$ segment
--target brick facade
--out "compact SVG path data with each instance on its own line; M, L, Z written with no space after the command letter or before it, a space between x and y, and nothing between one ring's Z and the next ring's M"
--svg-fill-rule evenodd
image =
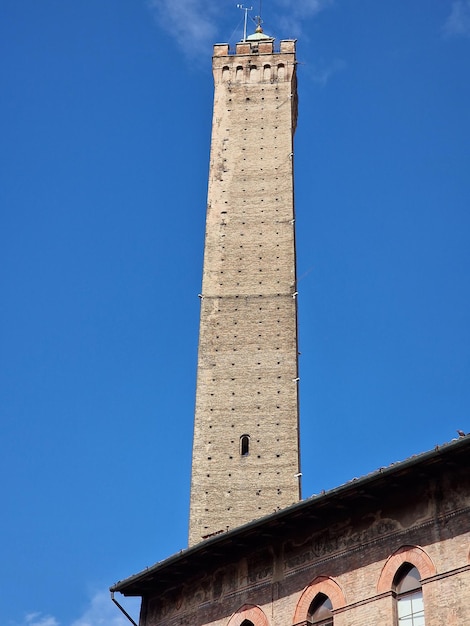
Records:
M466 437L433 451L310 499L245 526L208 540L116 586L115 590L126 594L143 596L141 626L241 626L246 619L255 626L294 626L308 623L311 604L319 593L329 597L333 606L334 626L397 626L395 576L403 564L417 567L421 580L426 626L463 626L470 623L470 437Z

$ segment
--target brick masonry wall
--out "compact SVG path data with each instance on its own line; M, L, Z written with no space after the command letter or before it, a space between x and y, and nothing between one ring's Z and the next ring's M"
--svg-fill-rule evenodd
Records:
M235 55L228 55L228 47L216 46L213 67L215 87L202 290L190 510L190 545L199 542L204 536L238 526L299 501L298 391L297 320L293 178L293 136L296 120L297 104L294 42L283 42L283 48L289 52L272 53L272 42L264 42L255 53L248 44L239 44ZM240 442L243 435L249 436L249 454L241 455Z
M335 609L334 626L364 626L368 624L396 626L396 603L392 593L393 578L401 563L414 558L421 572L425 611L426 626L462 626L470 623L470 569L469 558L470 536L470 486L466 467L462 472L442 477L417 493L403 494L403 501L389 502L385 493L382 501L366 504L353 510L338 509L337 514L316 525L299 520L297 531L291 531L282 541L265 546L250 554L244 554L241 548L239 559L212 570L209 561L205 571L184 586L163 595L144 599L143 626L240 626L243 619L243 605L254 605L261 609L269 626L285 626L304 623L306 616L300 620L313 597L302 603L303 594L313 581L325 580L333 591L330 595ZM254 626L264 626L258 619Z

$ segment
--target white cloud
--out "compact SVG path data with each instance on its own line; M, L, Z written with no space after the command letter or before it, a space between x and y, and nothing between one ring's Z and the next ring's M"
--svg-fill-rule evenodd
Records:
M321 11L334 4L334 0L276 0L276 4L294 17L305 18L313 17Z
M306 68L306 73L314 82L318 83L322 86L326 85L331 76L342 70L346 69L346 63L340 59L336 59L327 64L320 62L316 63L311 67Z
M72 623L71 626L129 626L130 623L111 600L108 592L99 592L94 595L89 606L80 618ZM134 615L138 607L134 606L132 610L126 609L129 614L131 614L136 622L139 622ZM137 603L133 602L134 605Z
M188 54L206 48L215 42L217 30L217 17L219 13L216 2L203 5L197 0L148 0L148 4L153 11L160 27L174 37L179 44Z
M239 29L237 34L242 35L242 12L237 13L236 0L201 4L199 0L147 0L148 5L152 10L160 27L175 38L182 50L189 55L198 52L210 50L213 43L221 40L226 41L224 34L229 20L233 22L228 30ZM269 17L270 26L266 25L266 30L270 35L272 30L271 26L274 22L276 28L280 27L281 37L296 37L300 35L307 20L314 18L319 12L334 4L334 0L275 0L275 6L270 6ZM258 3L245 3L245 6L253 6L254 10L250 14L251 19L257 12Z
M59 624L55 618L51 616L43 616L39 613L31 613L26 616L24 622L24 626L59 626Z
M459 36L470 37L470 0L457 0L452 3L451 12L444 25L443 30L444 35L448 37L457 37Z
M276 3L279 8L277 15L277 19L283 31L283 36L288 37L300 37L303 33L305 36L305 21L312 19L320 12L330 7L334 4L334 0L276 0Z
M99 591L91 599L89 605L78 619L73 621L69 626L129 626L130 623L126 617L120 612L118 608L111 600L109 592L105 591ZM55 617L35 612L27 614L21 624L15 626L64 626ZM138 616L140 599L124 599L120 603L138 624Z

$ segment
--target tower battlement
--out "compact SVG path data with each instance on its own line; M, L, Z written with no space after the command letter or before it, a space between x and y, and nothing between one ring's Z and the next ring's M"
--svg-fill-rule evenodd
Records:
M265 40L242 41L237 43L234 52L231 51L228 43L220 43L214 44L213 55L215 57L242 55L252 55L257 54L261 55L266 54L295 54L296 50L296 39L280 40L279 50L275 50L274 39L270 38L266 38Z

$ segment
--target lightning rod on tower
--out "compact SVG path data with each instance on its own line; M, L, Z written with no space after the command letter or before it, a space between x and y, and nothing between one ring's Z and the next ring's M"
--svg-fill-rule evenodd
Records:
M247 35L247 17L248 11L252 11L253 7L246 7L241 4L237 4L237 7L245 12L244 19L244 28L243 41L246 41Z

